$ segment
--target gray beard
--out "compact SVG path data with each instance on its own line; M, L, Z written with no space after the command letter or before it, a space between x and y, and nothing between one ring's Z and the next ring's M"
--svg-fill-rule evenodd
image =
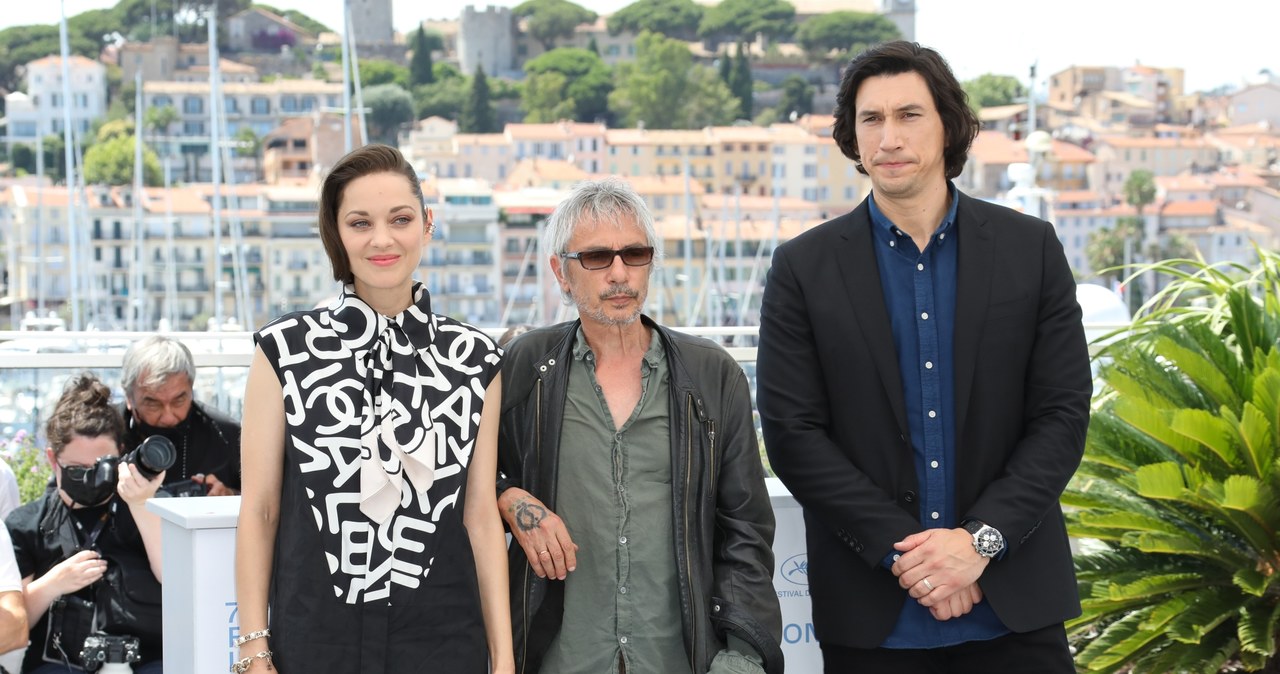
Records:
M589 306L588 299L573 291L571 295L581 317L586 318L596 323L611 327L624 327L635 323L641 315L643 307L643 296L637 290L624 286L612 286L609 290L601 294L597 299L601 300L619 294L626 294L640 300L637 307L630 315L620 318L609 315L601 304L594 307Z

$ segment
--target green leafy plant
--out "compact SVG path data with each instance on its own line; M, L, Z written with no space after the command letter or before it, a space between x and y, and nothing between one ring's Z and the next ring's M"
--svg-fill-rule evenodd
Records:
M1103 348L1102 391L1095 400L1083 463L1063 498L1072 535L1082 541L1075 560L1084 614L1067 625L1080 670L1091 672L1160 672L1280 671L1276 640L1280 622L1280 453L1280 254L1260 250L1258 266L1210 266L1191 260L1166 261L1144 268L1176 279L1149 301L1131 329Z
M23 430L18 430L11 439L0 444L0 457L10 466L17 480L21 503L27 503L43 495L52 476L52 469L48 462L44 449L36 444L35 437Z

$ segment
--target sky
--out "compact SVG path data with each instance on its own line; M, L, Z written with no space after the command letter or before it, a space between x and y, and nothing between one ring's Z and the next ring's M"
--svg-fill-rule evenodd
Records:
M1046 76L1071 65L1130 65L1138 62L1153 66L1185 68L1187 91L1209 89L1226 84L1238 85L1265 67L1280 74L1280 50L1274 49L1275 28L1280 22L1280 3L1273 0L1217 0L1206 4L1165 0L917 0L916 40L941 52L962 80L989 72L1028 78L1030 65L1038 61L1041 87ZM466 4L514 6L520 0L392 0L397 30L413 30L420 19L456 18ZM1 0L5 6L0 13L0 27L58 21L58 3ZM268 0L264 3L284 9L300 9L333 28L341 24L342 0ZM115 5L115 0L62 0L68 14ZM632 0L577 0L581 4L600 13L609 13L629 4Z

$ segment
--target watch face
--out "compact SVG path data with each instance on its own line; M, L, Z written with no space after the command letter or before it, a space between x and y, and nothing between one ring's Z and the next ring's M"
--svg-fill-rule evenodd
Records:
M985 527L975 534L975 547L981 555L990 557L997 554L1003 549L1004 543L1002 536L998 531L990 527Z

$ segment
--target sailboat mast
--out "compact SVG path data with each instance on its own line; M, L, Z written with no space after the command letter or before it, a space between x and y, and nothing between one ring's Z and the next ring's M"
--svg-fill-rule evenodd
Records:
M212 216L214 247L213 255L215 267L213 278L215 330L223 329L222 268L222 243L221 239L223 202L221 189L222 155L221 150L220 109L222 105L220 85L220 74L218 66L219 54L217 46L217 10L216 3L211 3L208 12L208 50L210 66L210 152L212 156L212 177L213 195L211 212Z
M128 303L126 307L126 317L128 329L132 331L145 329L146 321L144 317L146 309L143 281L142 263L143 253L143 210L142 205L144 184L143 177L143 137L142 74L140 68L135 74L135 118L134 137L135 141L133 193L132 199L134 214L134 221L132 242L131 267L129 276Z
M358 50L354 35L350 4L346 1L345 6L347 30L344 34L344 40L349 40L352 80L354 84L355 105L360 132L360 141L362 145L369 143L369 139L366 120L366 113L362 91L362 84L359 69Z
M60 0L60 24L59 29L62 79L64 154L66 169L65 183L68 190L67 221L69 233L69 257L71 321L72 331L80 331L82 327L80 309L79 241L76 212L76 201L74 193L78 183L75 178L74 147L72 135L72 120L71 116L72 104L70 82L70 56L65 0Z
M353 148L351 125L352 102L351 97L351 83L352 75L349 50L349 36L351 32L350 15L346 10L348 6L347 0L343 0L344 8L344 21L343 38L341 46L343 77L343 104L344 116L343 120L344 132L344 154L350 153Z

